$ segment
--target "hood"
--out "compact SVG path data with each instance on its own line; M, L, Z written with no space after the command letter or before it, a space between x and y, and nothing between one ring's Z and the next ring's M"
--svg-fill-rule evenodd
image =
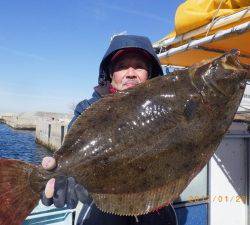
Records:
M149 39L149 38L143 36L131 35L118 35L113 38L108 49L105 54L101 62L99 70L99 77L98 82L99 84L103 84L105 82L110 81L109 73L108 69L111 57L120 49L133 48L143 49L145 51L151 56L152 73L149 79L150 79L154 77L163 75L163 72L158 58L155 52Z

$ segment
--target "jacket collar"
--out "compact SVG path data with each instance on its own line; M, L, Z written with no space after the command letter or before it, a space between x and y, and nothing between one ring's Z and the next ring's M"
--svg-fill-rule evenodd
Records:
M109 84L105 84L107 85L99 85L95 87L94 88L95 91L102 97L106 96L106 95L110 94L109 91Z

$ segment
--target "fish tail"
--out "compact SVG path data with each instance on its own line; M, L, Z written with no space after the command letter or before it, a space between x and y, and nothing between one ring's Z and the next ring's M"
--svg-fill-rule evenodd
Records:
M25 219L37 204L40 198L39 194L34 192L31 187L29 178L31 174L34 170L38 170L36 166L18 160L8 159L0 159L0 225L9 225L13 224L17 225L22 224Z

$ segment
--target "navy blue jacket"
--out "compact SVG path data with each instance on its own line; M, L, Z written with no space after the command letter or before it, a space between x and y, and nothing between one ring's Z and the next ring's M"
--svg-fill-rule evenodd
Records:
M136 222L136 218L131 216L118 216L102 212L96 206L92 207L91 213L89 219L82 224L87 225L142 225L178 225L177 220L174 208L170 205L161 209L157 212L151 213L137 217L140 222ZM74 116L68 126L70 128L79 115L80 115L92 104L101 98L108 94L108 88L106 87L97 86L92 96L89 100L84 100L79 103L76 107L74 112ZM81 213L83 214L85 210L84 206ZM82 223L77 223L80 224Z
M78 117L79 116L92 104L98 100L102 97L97 91L94 91L93 95L92 93L92 98L88 99L88 100L86 99L77 104L77 105L74 111L74 115L68 126L68 130L71 127L74 122Z

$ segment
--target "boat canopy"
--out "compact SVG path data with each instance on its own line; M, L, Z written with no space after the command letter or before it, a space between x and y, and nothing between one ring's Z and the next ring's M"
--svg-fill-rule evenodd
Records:
M153 44L163 65L168 65L189 66L202 60L218 56L234 48L239 49L241 53L240 60L244 63L250 63L250 0L188 0L178 7L175 17L175 31Z

